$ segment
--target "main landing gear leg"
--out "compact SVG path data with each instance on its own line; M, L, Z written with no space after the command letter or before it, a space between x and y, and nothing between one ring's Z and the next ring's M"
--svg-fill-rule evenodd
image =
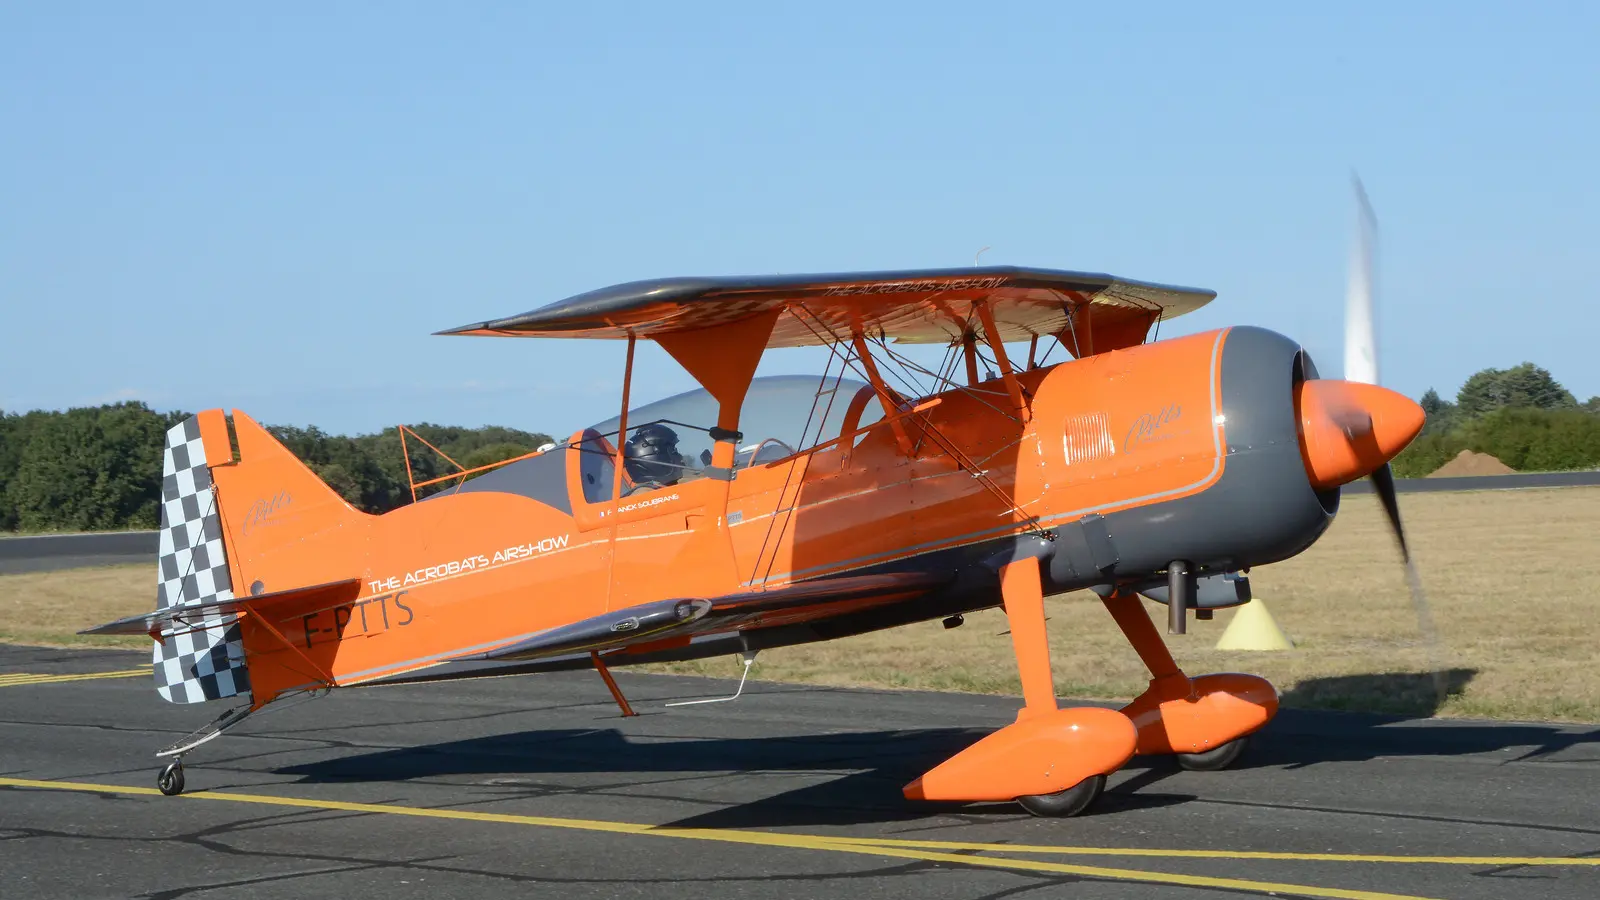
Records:
M1153 677L1148 689L1121 711L1137 726L1137 753L1144 755L1174 755L1184 769L1212 771L1233 765L1245 749L1249 736L1265 725L1278 711L1278 694L1269 682L1256 676L1237 674L1202 675L1191 679L1179 668L1136 593L1120 590L1101 599Z
M1039 561L1030 557L1007 565L1001 571L1001 589L1023 687L1024 705L1015 722L979 741L903 788L907 799L974 801L1017 801L1033 815L1068 816L1084 812L1100 794L1106 778L1133 757L1137 733L1128 717L1111 710L1085 707L1061 709L1057 707L1046 632Z

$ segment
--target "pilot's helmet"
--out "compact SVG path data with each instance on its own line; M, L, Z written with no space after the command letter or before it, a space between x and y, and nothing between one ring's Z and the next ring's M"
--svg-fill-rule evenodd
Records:
M624 449L625 467L629 476L635 484L651 483L672 484L678 481L682 473L682 459L678 452L678 436L674 430L660 423L651 423L637 429L627 442Z

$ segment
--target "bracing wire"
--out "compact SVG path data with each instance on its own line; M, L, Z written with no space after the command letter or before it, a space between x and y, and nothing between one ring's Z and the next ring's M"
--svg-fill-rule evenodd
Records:
M768 547L774 539L773 528L779 527L775 540L780 544L786 532L792 506L786 509L786 504L791 504L799 497L789 498L789 489L796 472L802 468L798 465L792 465L786 475L784 483L779 493L773 515L769 520L766 532L752 572L751 583L755 581ZM835 354L830 354L819 382L812 406L800 437L802 449L821 442L824 430L841 385L846 367L841 365L832 385L826 392L829 398L817 426L818 430L815 440L808 441L812 419L815 415ZM777 557L776 546L772 555L767 561L763 579L770 576ZM781 516L784 520L780 528L777 519Z
M929 435L957 463L958 467L969 472L980 485L1004 504L1008 510L1024 519L1024 526L1042 537L1048 536L1035 516L1024 512L1012 496L1008 494L977 464L963 453L958 446L924 418L920 423L925 434ZM842 344L842 339L816 315L801 303L800 308L806 311L834 340L834 344ZM967 393L988 405L976 392L966 389ZM823 337L808 323L808 327L821 342ZM830 344L830 352L838 356L838 350ZM850 358L841 356L847 366ZM862 378L867 378L864 372Z

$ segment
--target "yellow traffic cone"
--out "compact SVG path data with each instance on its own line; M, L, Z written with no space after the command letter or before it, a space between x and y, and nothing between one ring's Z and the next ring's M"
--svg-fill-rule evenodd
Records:
M1239 608L1215 646L1219 650L1268 651L1292 649L1294 645L1278 626L1261 600L1254 599Z

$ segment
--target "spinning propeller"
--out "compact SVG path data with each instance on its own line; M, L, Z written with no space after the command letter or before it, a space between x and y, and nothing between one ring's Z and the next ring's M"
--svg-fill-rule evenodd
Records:
M1443 705L1448 687L1438 654L1438 637L1402 522L1390 460L1414 438L1424 424L1424 413L1414 401L1379 386L1373 318L1373 262L1376 221L1359 179L1355 180L1359 224L1350 265L1346 308L1344 380L1306 380L1296 394L1297 416L1301 422L1303 451L1310 479L1320 490L1335 487L1364 476L1370 478L1395 536L1403 558L1410 595L1429 654L1438 705Z

